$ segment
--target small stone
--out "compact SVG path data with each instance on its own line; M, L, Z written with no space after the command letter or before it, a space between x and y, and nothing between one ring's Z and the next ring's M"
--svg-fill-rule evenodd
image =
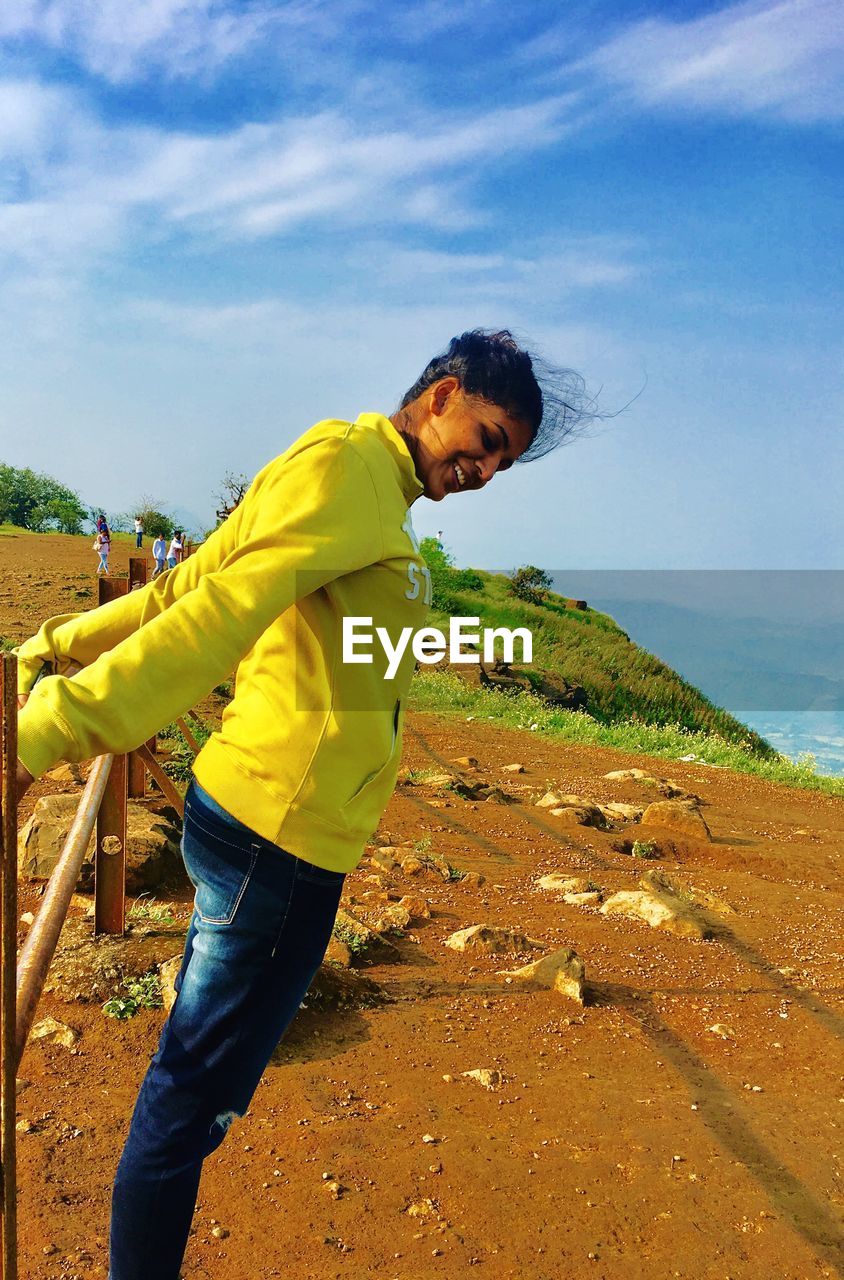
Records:
M217 1225L212 1228L211 1233L212 1236L217 1239L226 1239L229 1235L229 1231L224 1227Z
M641 820L644 811L642 807L630 804L618 802L612 802L602 805L601 807L606 816L613 820L619 820L637 822Z
M601 898L601 893L597 891L587 891L578 893L567 893L563 895L563 902L569 905L587 906L600 904Z
M643 880L639 890L620 891L612 895L599 910L605 915L617 914L642 920L653 928L664 930L679 936L703 939L711 936L711 928L701 919L691 903L684 901L665 887L661 887L651 880L647 883Z
M712 1033L725 1040L733 1039L734 1035L731 1029L726 1025L722 1023L715 1023L707 1028L708 1032Z
M475 757L470 756L463 756L456 758L454 758L452 762L463 768L474 769L478 769L479 763Z
M707 823L698 810L676 800L664 800L653 803L646 808L641 819L643 826L656 826L680 835L711 842L712 837Z
M554 953L519 969L512 971L505 971L505 979L514 979L540 988L551 989L567 996L582 1004L584 1000L585 978L585 969L582 961L572 949L561 949Z
M464 873L460 882L464 887L479 888L485 883L485 877L480 873L476 871L468 871Z
M467 1071L461 1073L463 1077L476 1081L484 1087L490 1090L497 1088L502 1084L503 1080L501 1072L495 1069L478 1068Z
M525 772L525 768L523 764L519 763L512 763L501 767L502 771L510 773L520 774Z
M427 1133L422 1136L422 1142L426 1144L434 1144L438 1143L439 1139L432 1135Z
M35 1131L35 1125L29 1119L22 1119L17 1122L15 1127L17 1132L23 1134L29 1134Z
M339 1200L341 1197L345 1189L338 1181L332 1179L323 1184L335 1200Z
M56 1254L58 1251L58 1246L54 1243L51 1242L43 1247L42 1252L44 1255L49 1256Z
M400 899L397 905L407 911L411 920L431 918L431 909L426 899L420 894L407 894Z
M29 1041L42 1040L46 1043L55 1043L71 1049L77 1042L79 1038L78 1033L65 1024L60 1022L51 1016L47 1016L34 1025L30 1034Z
M536 888L546 891L552 891L564 893L581 893L590 891L590 881L585 877L572 877L560 872L552 872L533 881Z
M34 922L35 917L32 912L25 912L20 916L20 923L26 926L31 926Z
M513 930L490 925L476 925L457 931L444 941L444 945L457 951L477 950L488 953L510 952L515 953L541 948L544 944Z
M447 1073L442 1076L443 1081L447 1083L452 1083L454 1078L452 1074Z
M436 1209L433 1201L429 1198L413 1203L407 1208L406 1213L412 1217L426 1217L436 1213Z

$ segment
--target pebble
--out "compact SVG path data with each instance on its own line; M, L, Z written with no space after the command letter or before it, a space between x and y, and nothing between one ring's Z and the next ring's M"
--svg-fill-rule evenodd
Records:
M224 1227L217 1225L212 1228L211 1235L217 1239L226 1239L229 1235L229 1231Z

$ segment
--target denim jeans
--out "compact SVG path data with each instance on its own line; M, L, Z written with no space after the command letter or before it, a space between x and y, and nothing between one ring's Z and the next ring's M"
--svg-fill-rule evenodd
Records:
M222 810L195 782L186 796L183 853L186 867L197 893L176 989L178 994L139 1094L113 1189L109 1280L177 1280L189 1231L204 1158L219 1146L234 1118L244 1114L276 1044L294 1016L321 961L330 938L344 875L317 867L262 839Z

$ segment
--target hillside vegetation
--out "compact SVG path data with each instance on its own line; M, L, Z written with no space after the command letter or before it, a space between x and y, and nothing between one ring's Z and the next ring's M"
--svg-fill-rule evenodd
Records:
M768 757L776 753L760 736L711 701L660 659L635 644L610 616L589 608L571 607L561 595L549 590L529 592L533 599L515 597L509 578L480 571L456 569L435 539L423 539L422 550L432 574L434 593L430 624L447 630L449 615L479 616L481 627L529 628L533 636L533 660L529 667L513 663L513 674L519 674L538 693L548 684L582 688L587 714L602 725L630 721L651 725L679 727L687 731L714 735Z
M433 604L428 622L447 633L450 616L479 617L481 627L529 627L533 637L533 660L529 668L513 663L508 674L517 679L498 683L493 670L490 679L475 683L470 678L478 667L426 667L415 674L411 692L412 708L486 721L585 746L601 746L676 760L684 758L791 786L844 797L844 779L818 773L811 755L795 762L775 751L763 738L716 705L664 663L634 643L612 618L589 608L572 607L563 597L547 589L528 593L533 599L515 597L510 577L455 567L439 543L430 537L420 545L432 576ZM571 710L534 690L577 692L584 709Z

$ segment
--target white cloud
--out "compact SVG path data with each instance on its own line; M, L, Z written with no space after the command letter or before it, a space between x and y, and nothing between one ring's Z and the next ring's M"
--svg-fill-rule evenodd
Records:
M403 288L431 289L434 280L439 294L453 292L465 299L508 299L529 306L538 306L542 297L559 297L562 292L571 289L589 289L624 285L641 276L643 269L633 256L639 246L629 241L609 236L591 236L523 247L520 252L472 253L448 252L380 244L369 247L361 257L370 275L384 285Z
M772 4L751 0L693 20L673 22L659 17L638 22L579 65L595 69L605 78L628 91L644 105L685 107L736 114L766 114L797 122L837 118L844 114L844 13L839 0L782 0Z
M461 116L409 113L403 128L385 130L382 123L326 112L263 124L248 124L217 134L176 133L98 121L75 95L24 82L0 82L0 106L6 105L0 154L14 163L6 168L6 190L0 258L72 255L75 267L87 248L93 254L177 232L204 240L253 240L330 217L332 226L424 225L441 227L470 226L479 218L470 205L473 183L509 154L525 154L552 144L570 128L571 98L561 94L530 105Z
M124 0L6 0L0 12L0 38L34 38L67 54L94 73L116 84L144 75L153 67L173 76L206 75L251 46L265 33L270 21L279 21L287 11L288 21L306 6L294 4L286 7L256 5L231 7L209 0L146 0L142 3L128 3Z

